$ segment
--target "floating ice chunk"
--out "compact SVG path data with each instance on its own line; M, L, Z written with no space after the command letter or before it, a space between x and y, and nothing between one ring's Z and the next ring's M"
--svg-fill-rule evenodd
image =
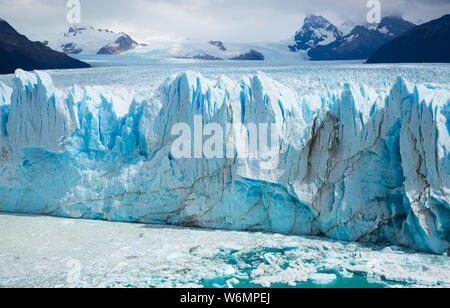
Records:
M288 251L297 250L299 248L299 244L295 242L285 242L287 243L283 243L282 247L283 251Z
M236 273L236 269L232 266L228 265L230 266L226 266L224 269L224 272L223 272L225 276L230 276Z
M264 255L264 261L268 264L273 266L277 264L277 260L275 256L271 254L270 255L269 253Z
M240 257L237 255L235 254L230 257L230 260L237 265L239 269L244 269L249 267L249 265Z
M239 280L235 279L237 278L234 278L230 279L226 281L228 288L234 288L234 285L239 284Z
M390 253L403 254L404 252L398 247L394 246L390 246L390 247L383 248L381 251L381 252L386 253Z
M328 285L333 283L337 278L338 277L334 274L328 274L314 273L309 276L309 278L314 284L321 285Z
M314 266L306 265L299 261L295 266L282 270L280 269L276 270L272 267L264 264L261 264L252 274L252 283L258 284L264 287L269 287L273 284L285 284L291 286L295 286L299 283L308 281L309 273L314 272Z
M245 248L241 246L236 244L226 243L228 244L221 245L220 249L225 252L232 254L236 253L244 249Z

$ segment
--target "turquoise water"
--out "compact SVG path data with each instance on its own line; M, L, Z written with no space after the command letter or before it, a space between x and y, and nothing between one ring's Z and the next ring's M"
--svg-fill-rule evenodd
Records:
M312 288L322 288L339 289L352 288L375 289L379 289L388 287L389 283L377 283L369 282L366 278L358 276L354 276L353 278L339 278L334 282L328 285L320 285L309 282L300 283L295 286L290 286L286 284L274 284L269 288L305 288L303 289ZM234 288L250 289L255 288L261 288L261 285L251 283L248 281L234 285ZM203 281L202 285L206 288L218 288L217 283L226 283L226 280L216 280L212 281ZM137 288L140 286L135 286L132 284L121 284L120 282L116 282L116 285L120 285L126 288ZM147 287L151 288L154 287L150 285ZM225 287L225 285L221 285L220 287Z
M328 285L321 285L315 284L309 281L304 283L300 283L294 287L287 285L279 284L275 284L270 287L275 288L384 288L388 285L379 283L373 283L369 282L366 278L358 276L354 276L353 278L339 278L334 282ZM250 284L243 284L242 286L238 285L237 287L248 288L246 287L252 288L257 286Z
M388 286L388 284L375 283L369 282L366 278L358 276L354 276L353 278L339 278L331 284L327 285L321 285L315 284L309 281L308 282L300 283L295 286L290 286L286 284L272 284L270 288L384 288ZM261 288L261 285L253 284L247 281L234 285L235 288ZM205 281L202 283L204 287L209 288L214 288L218 287L216 284L225 283L225 280L216 280L212 281Z
M241 271L250 277L251 272L257 268L262 263L264 263L264 255L269 254L276 256L283 256L283 259L287 261L284 265L280 266L283 270L289 267L288 262L296 259L295 255L290 255L288 251L282 249L265 248L242 254L235 251L223 251L215 257L218 261L220 260L232 265L236 265L237 261L243 263L247 268ZM272 288L385 288L389 286L389 282L382 281L380 282L371 282L366 277L355 275L351 278L337 277L336 280L329 284L316 284L311 281L298 283L294 286L287 284L277 283L270 286ZM227 287L227 280L234 277L222 277L215 279L202 281L200 284L207 288L218 288ZM238 283L234 284L233 287L238 288L261 288L261 285L252 283L252 278L245 279L241 278ZM316 260L310 260L306 262L309 262L313 264ZM323 272L323 274L333 274L330 272Z

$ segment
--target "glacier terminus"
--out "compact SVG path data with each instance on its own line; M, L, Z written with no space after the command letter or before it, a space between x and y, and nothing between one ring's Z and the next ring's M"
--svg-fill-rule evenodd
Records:
M317 67L293 76L289 81L277 79L277 71L283 69L237 72L225 69L216 75L207 70L183 71L179 66L169 73L142 74L139 89L121 91L113 86L64 84L58 72L27 72L20 70L0 82L0 211L122 222L171 225L212 229L268 232L289 235L314 235L345 241L405 246L420 251L442 254L448 250L450 218L450 90L445 83L430 84L414 75L403 75L390 68L390 83L382 68L369 68L379 75L378 84L362 77L360 68L349 65L344 73L354 79L342 83L327 81L317 75ZM240 158L237 150L234 157L175 159L171 146L177 137L171 134L172 126L181 122L193 125L195 116L201 116L204 125L211 123L278 123L280 128L278 163L274 169L262 168L265 159ZM107 81L120 68L99 69ZM448 67L444 67L443 79L448 78ZM224 135L223 147L227 147L228 135Z

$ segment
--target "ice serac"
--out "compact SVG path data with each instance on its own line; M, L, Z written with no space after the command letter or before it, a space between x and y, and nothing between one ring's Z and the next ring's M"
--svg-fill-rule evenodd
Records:
M381 94L368 86L353 83L345 85L333 95L327 90L320 97L299 93L260 73L236 81L222 75L216 82L192 71L169 77L152 96L139 96L125 101L98 87L73 87L65 92L54 87L50 76L42 72L29 73L17 71L11 100L2 104L2 138L4 154L0 156L0 210L117 221L170 224L196 227L325 236L341 240L402 245L440 254L447 250L449 238L450 162L449 150L450 144L450 94L447 89L425 85L414 85L400 78L388 93ZM236 127L225 131L225 124L275 123L280 139L276 145L278 155L275 161L264 156L246 158L242 154L247 150L239 144L232 157L207 159L192 148L193 159L176 159L171 147L178 136L172 135L172 128L180 121L191 127L202 124L217 123L224 127L223 150L229 149ZM1 95L12 92L0 84ZM210 136L203 136L205 144Z
M6 155L7 151L7 146L5 138L6 134L6 124L8 120L9 113L10 107L10 103L12 90L1 82L0 83L0 139L1 155Z
M73 133L76 123L74 115L73 107L66 102L62 94L54 88L52 81L49 75L43 72L29 73L19 70L16 72L15 85L15 90L12 95L11 102L10 113L6 127L10 146L16 152L28 148L43 148L53 152L59 152L61 142Z

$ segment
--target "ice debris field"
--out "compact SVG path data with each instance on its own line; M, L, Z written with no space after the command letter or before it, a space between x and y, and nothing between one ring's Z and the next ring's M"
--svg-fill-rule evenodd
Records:
M119 223L46 217L22 216L0 214L0 223L2 234L0 241L0 287L210 287L222 288L255 287L372 287L376 288L391 287L450 287L450 263L447 256L443 256L406 252L394 246L384 248L357 244L329 241L323 239L281 235L230 231L211 231L149 225Z
M450 94L449 65L432 65L368 66L352 63L289 66L175 65L155 65L151 67L100 68L74 71L26 72L18 70L15 75L0 77L0 211L50 215L64 217L227 230L263 232L291 235L320 236L342 241L401 246L442 255L448 251L450 211ZM192 123L195 115L202 115L204 123L280 123L279 164L272 170L261 169L262 160L234 158L214 159L174 159L170 147L176 137L171 135L171 127L178 122ZM306 269L309 265L302 262L297 269L288 267L282 271L315 272ZM314 281L333 280L320 273L307 279ZM440 271L448 278L448 260ZM269 271L276 259L268 258ZM433 278L434 283L449 281ZM294 280L307 278L298 274Z

